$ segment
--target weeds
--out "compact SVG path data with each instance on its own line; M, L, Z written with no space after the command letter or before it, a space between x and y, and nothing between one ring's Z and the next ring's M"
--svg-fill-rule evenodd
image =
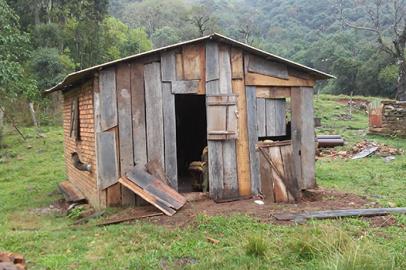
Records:
M268 245L266 241L262 236L258 235L255 235L248 238L248 241L245 247L246 254L252 256L261 257L265 256L266 253L268 249Z

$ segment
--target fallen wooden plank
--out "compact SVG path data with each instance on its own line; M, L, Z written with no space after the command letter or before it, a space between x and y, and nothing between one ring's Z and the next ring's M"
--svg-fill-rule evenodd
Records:
M186 203L186 199L175 190L164 183L152 175L148 173L143 169L139 167L134 167L126 173L126 178L122 178L118 181L148 202L155 206L166 214L170 216L172 215Z
M153 213L141 215L133 216L124 218L109 220L96 224L96 226L105 226L110 225L117 224L130 221L146 218L151 217L163 215L163 213L159 212L155 213Z
M70 181L67 180L62 182L57 186L62 193L66 201L70 203L76 203L85 202L86 200L85 196L76 188L74 187Z
M301 221L309 219L328 219L346 217L361 217L382 216L390 214L406 214L406 208L371 208L367 209L346 209L334 210L318 211L299 213L283 213L273 214L271 215L280 221Z
M151 204L160 210L165 214L169 216L173 216L176 212L175 210L169 207L164 203L161 200L157 199L149 194L149 193L145 191L140 187L135 184L131 181L126 178L121 178L117 181L131 190L138 195L143 199Z

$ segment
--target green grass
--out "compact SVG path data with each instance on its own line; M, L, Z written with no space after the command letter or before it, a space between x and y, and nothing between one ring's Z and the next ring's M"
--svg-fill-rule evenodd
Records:
M185 229L169 229L144 222L115 225L102 228L91 226L71 227L71 217L50 213L40 214L33 209L47 207L61 196L54 192L58 182L65 178L63 159L63 134L61 127L44 127L45 138L37 137L33 129L22 129L29 138L23 142L13 130L7 130L5 141L8 147L0 150L0 251L4 250L22 253L27 258L30 270L37 269L161 269L250 269L406 269L406 216L396 216L399 226L372 227L368 221L361 219L350 219L310 222L304 225L280 225L259 223L251 218L241 215L229 217L198 215L195 222ZM365 196L384 205L406 206L406 156L397 156L393 162L385 163L380 157L371 157L359 160L322 160L317 162L317 181L323 187L331 187ZM316 101L317 112L323 119L324 126L318 133L337 133L343 135L349 143L346 148L363 139L373 140L406 149L406 139L366 135L367 117L364 112L355 111L353 119L348 121L336 120L333 115L345 112L346 107L335 102L336 97L323 95ZM207 242L207 236L220 240L218 244Z

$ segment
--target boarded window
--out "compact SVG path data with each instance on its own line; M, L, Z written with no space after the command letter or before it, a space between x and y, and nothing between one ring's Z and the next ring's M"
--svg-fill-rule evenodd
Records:
M71 113L70 132L70 137L75 139L77 141L81 140L80 139L80 130L79 111L79 97L75 97L72 99L71 108Z
M284 99L257 98L257 119L258 137L265 137L286 136L286 100Z
M237 128L237 118L236 95L214 95L212 96L207 96L207 122L208 140L222 140L237 139L238 135Z

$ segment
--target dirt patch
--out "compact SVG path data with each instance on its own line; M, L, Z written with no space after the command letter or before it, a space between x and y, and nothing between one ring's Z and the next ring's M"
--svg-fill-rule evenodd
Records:
M352 105L352 107L361 110L367 110L368 104L370 103L368 100L360 98L353 98L352 100L348 98L339 98L341 99L337 99L336 102L342 104L349 106L351 103Z
M245 214L261 222L284 224L288 222L277 222L271 215L275 213L283 212L287 213L322 210L357 208L367 207L371 204L366 198L349 193L338 192L334 190L320 189L308 191L300 202L296 204L282 204L264 200L264 205L259 205L254 203L254 199L250 199L223 203L216 203L211 200L205 200L189 202L179 211L175 215L171 217L165 215L145 218L152 223L164 226L170 228L181 228L193 224L197 215L201 214L209 216L228 216L236 214ZM156 209L148 206L124 210L127 211L115 215L114 218L124 217L130 215L140 215L141 213L156 212Z
M61 199L54 202L48 206L46 207L31 209L32 213L39 215L54 214L64 214L67 212L69 205L64 199Z
M364 218L364 220L368 221L372 227L380 227L399 226L404 227L403 225L399 224L394 216L389 215L387 216L378 216L374 217Z

